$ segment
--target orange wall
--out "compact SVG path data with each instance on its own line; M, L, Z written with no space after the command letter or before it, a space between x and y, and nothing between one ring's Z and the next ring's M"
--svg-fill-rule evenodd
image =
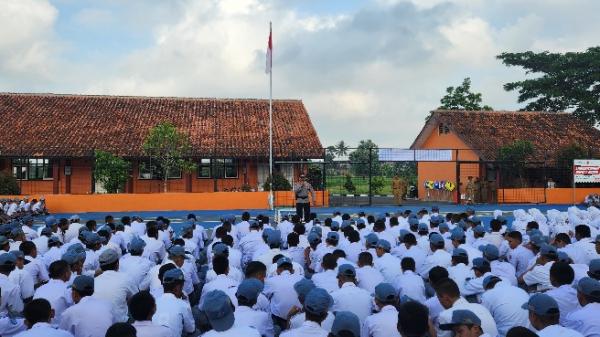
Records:
M274 191L275 205L277 207L295 207L295 197L293 192L289 191ZM325 207L329 206L329 191L315 191L315 196L316 200L312 201L315 202L310 206L321 207Z
M600 194L600 188L577 188L575 191L575 200L573 197L573 189L569 188L560 188L550 189L536 188L523 188L519 189L498 189L498 202L513 203L523 202L538 203L543 203L545 198L545 203L550 204L581 204L586 196L593 193Z
M418 162L418 188L419 198L423 200L427 199L427 189L423 186L426 180L440 181L438 180L448 180L457 183L456 168L456 161L477 161L480 159L475 152L467 148L469 148L459 137L452 133L442 134L438 134L437 128L434 128L430 135L419 149L461 149L453 152L453 162ZM465 185L469 176L479 177L479 164L461 164L460 171L460 181ZM457 201L457 194L455 191L452 196L447 192L429 191L429 200Z

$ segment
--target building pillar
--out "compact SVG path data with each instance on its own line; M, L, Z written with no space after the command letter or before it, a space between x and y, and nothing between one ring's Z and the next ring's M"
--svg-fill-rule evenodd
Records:
M62 166L62 162L59 158L57 161L56 159L56 165L52 165L53 171L53 194L59 194L60 192L60 173Z
M73 174L72 170L73 171L72 161L70 159L66 159L68 160L65 160L65 193L67 194L71 194L71 175ZM66 167L69 167L68 172L67 171Z
M185 181L184 180L185 188L185 192L187 193L191 193L192 191L192 173L188 172L186 173L184 173L184 177Z

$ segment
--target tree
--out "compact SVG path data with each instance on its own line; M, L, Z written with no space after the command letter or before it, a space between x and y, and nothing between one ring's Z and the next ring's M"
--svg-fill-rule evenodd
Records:
M594 156L588 150L578 144L574 143L563 147L558 150L556 155L557 161L557 166L563 168L572 168L573 163L575 159L587 159L591 156Z
M600 122L600 47L592 47L583 52L551 53L547 51L536 53L529 51L518 53L503 53L497 56L506 66L519 66L525 69L527 75L532 73L535 77L521 81L506 83L503 88L508 91L519 91L518 103L526 103L522 110L535 111L548 111L552 112L567 111L572 111L574 115L593 125Z
M323 188L323 179L321 167L322 166L316 165L311 165L308 167L308 171L306 175L306 177L308 181L315 190L322 190Z
M124 159L116 156L111 153L103 151L95 151L94 177L95 181L100 182L108 193L117 193L123 190L126 183L129 177L130 163Z
M524 176L527 159L534 153L534 147L531 142L524 140L517 140L512 143L504 146L499 149L498 158L501 167L508 176L518 177L519 181L520 187L525 187Z
M384 177L380 176L377 176L372 178L371 185L371 193L376 195L381 193L386 184L386 181Z
M167 192L169 172L178 171L190 172L195 169L195 165L192 161L184 158L190 153L191 147L188 135L182 133L172 124L167 122L163 122L152 128L144 142L143 149L145 154L155 161L158 170L160 170L163 181L164 192Z
M350 153L349 158L351 166L355 176L365 176L369 175L369 162L371 166L371 174L375 175L379 174L379 170L380 166L378 155L378 146L373 142L369 139L370 140L360 140L358 147L354 151Z
M346 143L342 140L338 142L335 147L336 153L337 156L342 157L346 156L348 153L349 148Z
M446 88L446 95L441 100L441 105L438 109L453 110L493 110L493 108L487 105L482 105L482 94L471 92L471 81L469 77L465 78L460 86L456 87L451 86Z
M349 194L353 194L356 192L356 188L353 182L352 177L350 174L346 174L345 179L344 187Z
M20 194L20 190L19 185L15 177L11 174L4 172L0 172L0 194L3 195L18 195Z
M292 190L292 186L290 183L281 172L277 171L273 172L273 191L288 191ZM270 191L271 179L269 176L263 185L263 190L266 191Z

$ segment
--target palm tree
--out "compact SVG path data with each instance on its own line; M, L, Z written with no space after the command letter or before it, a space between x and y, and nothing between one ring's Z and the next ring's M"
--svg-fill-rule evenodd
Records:
M334 147L336 147L336 151L338 156L343 157L347 155L348 153L349 148L343 140L342 140Z

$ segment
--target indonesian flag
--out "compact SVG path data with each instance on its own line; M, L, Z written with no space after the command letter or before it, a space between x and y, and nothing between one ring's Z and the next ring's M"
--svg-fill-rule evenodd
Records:
M268 46L266 56L266 67L265 71L267 74L271 73L272 67L272 52L273 48L272 43L272 30L270 26L270 32L268 40Z

